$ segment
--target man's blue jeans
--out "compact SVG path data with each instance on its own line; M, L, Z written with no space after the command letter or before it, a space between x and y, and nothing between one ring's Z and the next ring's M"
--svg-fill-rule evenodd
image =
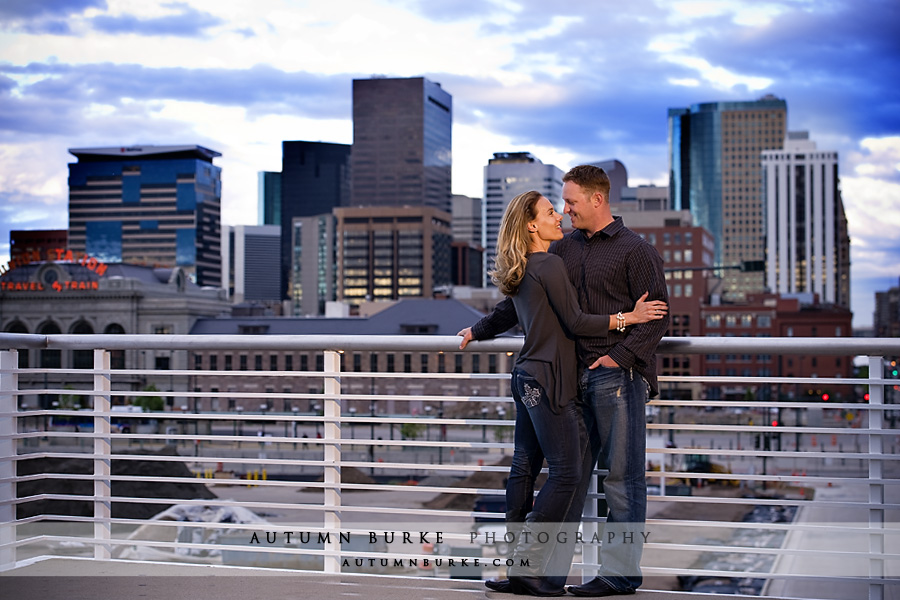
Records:
M581 481L568 517L580 519L595 464L609 470L603 481L603 490L608 508L607 522L603 528L599 576L618 591L636 590L642 583L640 564L647 504L645 470L646 427L645 408L649 390L646 381L632 369L600 367L593 370L585 370L581 379L581 398L586 426L590 442L590 452L584 454Z
M517 367L512 374L512 392L516 405L515 448L507 486L507 520L513 530L515 523L544 524L539 528L551 535L550 539L555 541L559 525L568 515L579 491L587 439L585 425L580 404L573 399L556 414L551 410L546 393L534 378ZM545 458L548 464L549 476L534 500L535 482ZM546 552L552 551L555 543L543 544L542 560L546 560Z

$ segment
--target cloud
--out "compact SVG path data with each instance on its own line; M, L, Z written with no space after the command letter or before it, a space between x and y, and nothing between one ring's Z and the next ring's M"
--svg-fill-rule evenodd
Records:
M107 9L107 0L13 0L0 3L0 19L31 19L50 16L58 17L84 13L88 8Z
M215 27L224 23L223 19L206 12L199 11L184 3L170 3L162 6L177 10L174 14L152 17L142 18L127 14L118 16L100 15L88 20L95 30L109 34L133 34L145 36L165 36L196 37L206 35L208 29Z
M152 68L132 64L120 65L108 63L81 65L53 63L33 63L22 67L0 63L0 131L40 134L72 133L85 127L81 122L91 106L104 105L114 108L110 116L134 110L134 101L145 102L173 100L209 103L213 105L246 107L251 117L267 114L298 114L321 118L349 118L351 111L349 76L320 76L302 72L290 73L262 65L247 69L214 69ZM26 82L13 87L8 82L19 78Z

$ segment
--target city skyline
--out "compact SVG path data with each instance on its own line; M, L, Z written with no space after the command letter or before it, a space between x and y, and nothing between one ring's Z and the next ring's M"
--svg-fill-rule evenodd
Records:
M627 166L631 184L667 185L666 109L713 101L747 101L771 94L787 101L788 131L806 130L822 150L838 152L842 191L851 233L854 325L871 325L875 292L895 286L900 275L900 170L900 115L896 115L899 7L883 0L817 2L639 1L610 9L607 3L472 2L340 1L329 3L196 1L177 3L140 3L123 0L36 1L0 7L0 264L9 259L8 230L66 228L68 148L141 144L197 144L221 151L223 225L255 224L257 172L279 170L282 140L352 142L351 80L381 74L392 77L428 77L454 96L452 193L483 197L482 172L494 152L525 151L564 170L578 163L617 159Z

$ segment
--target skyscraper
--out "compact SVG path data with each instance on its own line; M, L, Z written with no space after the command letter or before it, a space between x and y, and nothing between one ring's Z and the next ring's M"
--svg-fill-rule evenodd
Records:
M782 294L815 292L822 302L850 308L850 243L839 184L837 152L818 150L815 142L808 140L808 132L790 132L784 143L784 150L762 151L763 189L766 200L766 282L770 292Z
M762 261L765 257L765 204L761 183L761 151L781 149L786 131L787 106L784 100L768 95L759 100L746 102L716 102L697 104L687 108L673 108L668 110L668 134L670 177L670 195L673 210L690 210L695 225L706 228L715 238L715 265L730 267L749 261ZM763 272L725 271L723 295L735 299L743 298L746 294L765 291Z
M146 146L68 149L79 161L69 164L69 249L84 252L106 263L124 262L164 267L180 266L201 285L218 287L221 283L220 250L220 223L221 169L211 163L221 153L199 146L184 145L180 146Z
M353 80L353 101L352 206L428 206L450 213L452 98L438 83L419 77L402 79L377 78Z
M282 182L282 172L276 172L260 171L258 175L258 225L281 225Z
M280 272L274 268L272 259L280 250L280 227L275 225L252 226L248 225L227 226L227 235L223 235L222 244L222 257L223 287L227 288L234 303L253 301L267 303L277 303L281 301L281 289Z
M295 218L323 215L331 215L333 209L348 204L350 196L350 161L351 145L304 141L283 141L280 218L277 224L281 225L281 276L284 298L293 298L292 281L294 249L293 245L294 237L293 223Z
M451 283L451 215L431 207L349 207L335 209L338 264L338 271L343 275L338 281L338 300L351 303L367 300L388 300L406 297L431 297L438 291L447 291Z
M496 152L484 168L484 191L482 241L484 256L485 286L489 280L488 271L493 268L498 232L503 215L510 201L516 196L526 191L535 190L543 194L561 213L563 208L562 193L562 170L553 165L545 165L529 152Z
M290 294L293 315L315 316L324 314L327 302L335 300L337 283L335 226L336 218L331 213L314 216L298 217L293 218Z

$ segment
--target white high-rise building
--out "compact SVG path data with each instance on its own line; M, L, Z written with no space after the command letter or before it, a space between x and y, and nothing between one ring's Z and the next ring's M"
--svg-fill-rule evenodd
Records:
M517 195L532 190L538 191L547 198L560 213L563 209L562 192L562 183L563 171L554 165L545 165L529 152L495 153L484 169L484 191L482 239L482 245L484 249L484 260L485 286L491 281L487 271L492 270L496 249L496 244L501 220L508 204Z
M274 225L237 225L227 227L227 234L222 236L221 265L223 284L235 304L254 301L273 303L281 302L280 272L275 266L280 253L281 229Z
M815 142L808 139L808 132L789 132L783 149L763 151L761 155L763 170L763 189L766 205L766 285L770 292L783 294L814 293L819 295L820 301L850 308L850 270L849 237L839 184L837 152L818 150Z

